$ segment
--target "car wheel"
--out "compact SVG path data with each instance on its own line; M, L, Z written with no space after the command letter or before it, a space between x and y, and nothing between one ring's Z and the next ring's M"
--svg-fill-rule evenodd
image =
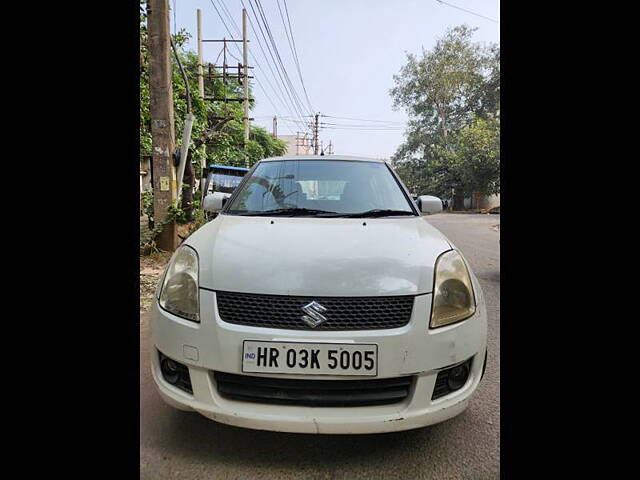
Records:
M481 381L485 373L486 369L487 362L487 358L488 350L486 350L485 353L485 357L482 371L481 376Z

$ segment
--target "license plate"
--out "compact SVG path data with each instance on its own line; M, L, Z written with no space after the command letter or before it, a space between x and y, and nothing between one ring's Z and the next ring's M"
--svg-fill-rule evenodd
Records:
M377 360L378 346L374 344L307 343L251 341L247 340L243 342L242 367L243 372L297 374L377 376Z

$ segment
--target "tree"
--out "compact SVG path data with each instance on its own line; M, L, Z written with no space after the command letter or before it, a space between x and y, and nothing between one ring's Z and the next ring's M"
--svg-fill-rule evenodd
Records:
M407 54L407 63L394 78L395 85L390 91L395 108L404 108L410 115L405 141L398 149L393 157L394 164L400 176L418 192L448 197L453 189L456 193L456 203L459 208L465 193L472 191L475 185L500 185L495 181L499 174L493 167L482 169L475 163L488 156L472 156L474 135L495 130L499 137L499 110L500 92L499 47L495 44L484 46L470 41L475 30L463 25L448 30L430 51L423 50L420 58L412 54ZM472 175L493 172L491 179L477 180ZM470 125L474 125L473 129L461 135L461 131Z
M249 142L243 147L244 139L243 120L244 112L241 104L232 102L225 104L219 102L203 101L198 97L197 72L198 58L194 52L184 50L184 45L190 37L184 29L172 36L188 80L191 97L192 112L195 118L192 130L192 157L194 164L196 177L200 176L200 164L203 159L208 163L224 163L236 166L245 166L247 161L252 164L266 156L281 155L286 151L286 142L271 137L262 127L252 126ZM140 0L140 57L141 61L140 84L140 155L151 155L151 141L149 103L149 71L147 46L146 1ZM172 54L173 72L173 89L176 133L182 131L187 106L185 82ZM205 95L232 98L243 95L241 85L231 81L225 85L221 79L213 79L205 81ZM214 117L226 117L223 122Z
M269 135L264 128L252 126L249 141L244 145L244 112L241 104L204 101L199 98L197 78L198 57L194 52L185 50L184 46L191 36L184 29L171 36L186 75L191 95L191 108L194 120L183 185L181 206L171 206L169 213L179 224L194 220L194 202L199 201L199 196L193 198L191 188L202 175L202 164L220 163L235 166L251 165L259 160L268 156L282 155L286 150L286 143ZM149 82L148 39L146 0L140 0L140 157L152 154ZM180 142L187 110L187 98L185 81L172 51L172 73L173 95L176 140ZM233 81L228 81L226 85L221 79L216 78L205 81L205 96L234 98L243 95L242 86ZM152 201L152 194L147 194L145 200L147 207ZM150 226L152 222L150 214Z
M451 177L448 182L457 183L459 191L466 196L476 193L483 195L499 194L500 190L500 140L499 119L485 119L477 117L472 120L470 124L465 126L453 133L449 139L448 148L442 148L435 164L447 171Z

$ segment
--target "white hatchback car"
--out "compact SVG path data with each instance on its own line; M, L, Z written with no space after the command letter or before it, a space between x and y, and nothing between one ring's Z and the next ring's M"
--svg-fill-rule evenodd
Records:
M480 285L460 252L420 214L442 211L440 199L422 195L415 203L404 185L386 162L345 156L272 157L256 163L232 195L217 193L207 196L204 208L221 214L189 237L173 256L159 284L152 316L152 374L163 400L179 409L196 411L216 421L237 426L274 431L341 434L387 432L422 427L448 419L463 411L480 381L486 365L486 310Z

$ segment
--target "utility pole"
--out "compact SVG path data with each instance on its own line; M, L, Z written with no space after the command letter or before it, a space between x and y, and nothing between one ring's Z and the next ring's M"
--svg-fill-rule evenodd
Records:
M313 139L314 155L318 155L318 146L319 148L318 141L319 119L320 114L316 113L314 117L315 121L314 120L313 131Z
M220 66L208 64L208 74L202 74L204 84L204 77L209 78L222 78L225 88L228 84L227 82L229 78L237 79L238 83L243 86L244 95L240 98L227 98L227 88L224 89L224 93L221 97L203 95L202 99L206 101L221 101L225 104L223 117L211 117L212 120L220 120L225 123L231 119L228 115L226 104L230 102L244 103L244 114L243 118L244 128L244 146L246 146L250 136L250 121L255 119L249 117L249 102L255 101L249 95L249 79L253 78L249 73L249 69L255 68L248 65L248 46L249 40L247 34L247 23L248 21L246 9L243 9L243 39L205 39L199 38L199 62L202 62L202 48L201 44L205 42L219 42L223 43L222 52L223 57L222 66L222 74L220 75L217 70ZM230 67L227 63L227 43L243 42L243 59L244 65L238 62L237 67L237 74L229 73Z
M276 138L277 138L277 116L274 116L273 119L273 137Z
M150 68L150 104L153 163L154 221L156 225L163 225L162 232L158 235L157 244L159 248L168 251L174 251L179 244L175 222L165 224L168 214L168 208L177 198L176 174L172 155L175 149L172 80L169 13L168 0L149 0L148 17Z
M301 155L299 154L308 155L309 147L308 139L307 137L307 133L300 132L296 132L296 155ZM301 150L301 146L302 148L302 153Z
M249 139L249 132L250 128L249 121L249 87L248 64L248 54L247 31L247 14L246 9L243 8L242 13L243 53L243 61L244 73L243 77L244 85L244 140L246 145Z
M198 66L197 70L198 86L198 91L199 97L202 101L204 98L204 82L203 59L202 30L202 13L200 9L197 9L197 44ZM205 158L201 158L201 163L200 186L201 192L204 192L205 182L206 162Z
M202 14L200 9L197 9L197 43L198 65L198 84L200 100L204 98L204 87L203 64L202 34Z

